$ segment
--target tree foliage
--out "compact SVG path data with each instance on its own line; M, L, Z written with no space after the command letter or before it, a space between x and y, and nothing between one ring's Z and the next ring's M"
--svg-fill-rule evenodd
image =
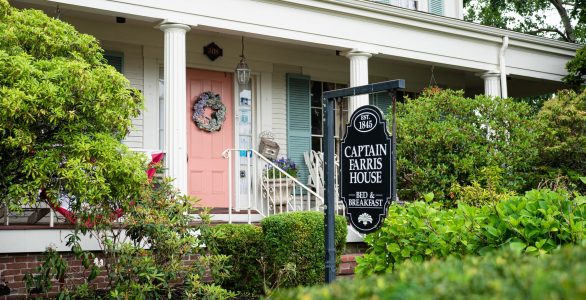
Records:
M552 173L562 175L568 177L570 183L578 187L582 192L586 191L585 186L580 182L580 177L586 176L586 90L579 94L573 91L566 90L558 92L556 96L545 102L537 117L542 128L542 136L540 146L540 161L539 165L548 173Z
M79 33L70 25L47 16L40 11L32 10L20 10L10 7L6 0L0 0L0 91L0 201L16 209L22 205L38 202L40 189L47 200L53 201L67 193L72 210L80 210L82 205L99 206L109 209L122 206L137 193L146 179L143 159L137 154L133 154L120 142L128 132L132 117L137 116L142 104L142 97L138 91L130 88L129 82L104 60L102 50L97 40L91 36Z
M466 20L500 28L531 34L551 37L563 40L569 42L584 42L586 37L586 26L584 22L586 19L586 0L464 0L464 4L467 11L465 18ZM556 15L560 20L559 25L552 21L552 15Z
M426 193L433 192L438 200L453 201L448 193L453 184L467 186L474 182L487 182L487 174L499 174L503 186L494 188L515 191L523 190L530 176L538 153L536 146L538 134L530 108L527 104L515 102L510 99L495 99L485 96L478 96L472 99L464 97L462 91L440 90L428 89L418 99L409 99L397 107L397 118L398 135L397 142L398 168L397 172L399 193L401 199L409 201L420 198Z
M583 89L583 86L586 79L586 47L583 47L576 52L576 56L566 63L566 69L568 73L563 79L564 82L571 85L574 90L579 91Z

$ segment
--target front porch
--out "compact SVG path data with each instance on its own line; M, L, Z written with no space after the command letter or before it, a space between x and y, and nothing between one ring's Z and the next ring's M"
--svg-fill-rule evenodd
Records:
M185 193L202 197L202 204L224 210L217 216L225 221L257 222L262 216L293 210L321 210L323 204L319 185L312 177L304 155L321 149L321 92L333 89L398 78L405 79L407 86L403 96L414 96L430 85L464 90L466 95L485 94L496 96L524 97L552 92L564 87L559 80L565 74L564 65L578 47L570 44L477 25L454 19L409 11L399 8L358 0L338 1L203 1L186 9L177 2L147 6L138 1L120 1L114 11L101 1L85 2L62 0L48 3L43 1L12 1L17 7L38 8L55 17L56 6L61 4L59 17L82 32L94 35L101 41L109 56L118 58L116 65L134 87L144 92L145 109L124 142L133 149L158 149L167 153L166 163L167 175L174 178L176 187ZM278 156L292 159L300 168L297 178L285 177L285 194L262 179L264 168L271 163L256 154L263 133L270 133L280 148ZM208 90L220 94L228 109L224 129L213 133L204 132L194 126L192 109L199 94ZM389 98L356 98L337 106L337 139L344 134L343 123L355 108L367 102L388 109ZM248 85L238 85L232 75L243 51L252 70L252 79ZM223 50L222 55L213 61L203 54L203 48L213 42ZM58 217L50 213L38 222L59 222ZM226 5L237 6L231 10L222 9ZM233 11L247 11L247 14L234 14ZM117 22L116 17L124 18L124 22Z

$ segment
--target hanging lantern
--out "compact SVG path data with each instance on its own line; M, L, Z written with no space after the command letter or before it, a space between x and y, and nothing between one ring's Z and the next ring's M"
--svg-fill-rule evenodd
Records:
M241 59L239 63L236 68L235 73L237 80L240 85L247 85L250 79L251 71L246 62L246 59L243 52L244 50L244 39L242 36L242 46Z

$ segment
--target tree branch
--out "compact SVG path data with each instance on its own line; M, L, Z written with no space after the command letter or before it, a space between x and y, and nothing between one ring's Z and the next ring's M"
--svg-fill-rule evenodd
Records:
M570 42L575 42L571 40L563 33L563 32L558 29L554 28L541 28L543 29L538 29L533 31L529 31L525 32L525 33L534 35L540 33L547 32L551 32L556 33L562 37L565 41Z
M558 12L561 18L561 20L565 30L565 34L562 34L563 37L565 37L566 41L572 42L576 42L576 39L574 34L574 30L571 23L570 17L569 17L566 9L563 5L562 0L549 0L556 9Z

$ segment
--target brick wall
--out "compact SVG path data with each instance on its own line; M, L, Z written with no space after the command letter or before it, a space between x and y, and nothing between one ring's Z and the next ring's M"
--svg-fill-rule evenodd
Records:
M367 248L366 244L362 243L347 243L345 252L341 258L341 262L338 269L338 277L343 278L350 278L354 276L354 270L357 264L356 261L356 257L362 256L366 252Z
M44 258L43 253L21 253L17 254L0 254L0 281L10 288L10 296L0 296L0 300L9 299L24 299L26 294L25 284L23 280L24 275L28 273L34 274L36 271L36 267L42 265ZM58 292L60 288L75 286L84 282L83 278L87 277L88 273L83 267L80 259L75 258L72 253L62 253L63 258L68 262L69 268L65 282L61 283L55 281L53 284L52 294ZM98 289L102 289L107 286L105 272L92 281L93 286Z
M0 282L5 284L10 288L11 292L9 296L0 296L0 300L15 299L26 299L26 291L23 279L24 275L28 273L34 274L37 266L39 266L43 263L44 257L42 253L22 253L18 254L0 254ZM75 258L72 253L60 253L70 266L64 283L54 282L52 291L53 296L61 288L76 286L83 283L88 274L83 267L80 259ZM362 255L366 250L366 246L362 243L348 243L345 252L342 256L338 272L338 277L352 277L354 273L354 269L356 265L356 257ZM91 282L92 286L97 289L103 289L107 287L105 270L96 279ZM183 261L186 265L196 260L196 255L190 255Z
M35 274L37 266L42 265L44 258L43 253L25 253L21 254L0 254L0 282L5 284L9 287L11 291L9 296L0 296L0 300L15 299L26 299L26 291L25 284L23 280L24 275L28 273ZM56 281L53 282L53 288L50 295L55 295L60 289L69 287L70 288L82 284L89 274L82 265L81 260L74 257L73 253L60 253L70 266L64 283L60 283ZM99 276L90 283L96 289L105 289L108 285L105 269ZM191 264L197 259L197 255L190 255L185 257L183 264Z

